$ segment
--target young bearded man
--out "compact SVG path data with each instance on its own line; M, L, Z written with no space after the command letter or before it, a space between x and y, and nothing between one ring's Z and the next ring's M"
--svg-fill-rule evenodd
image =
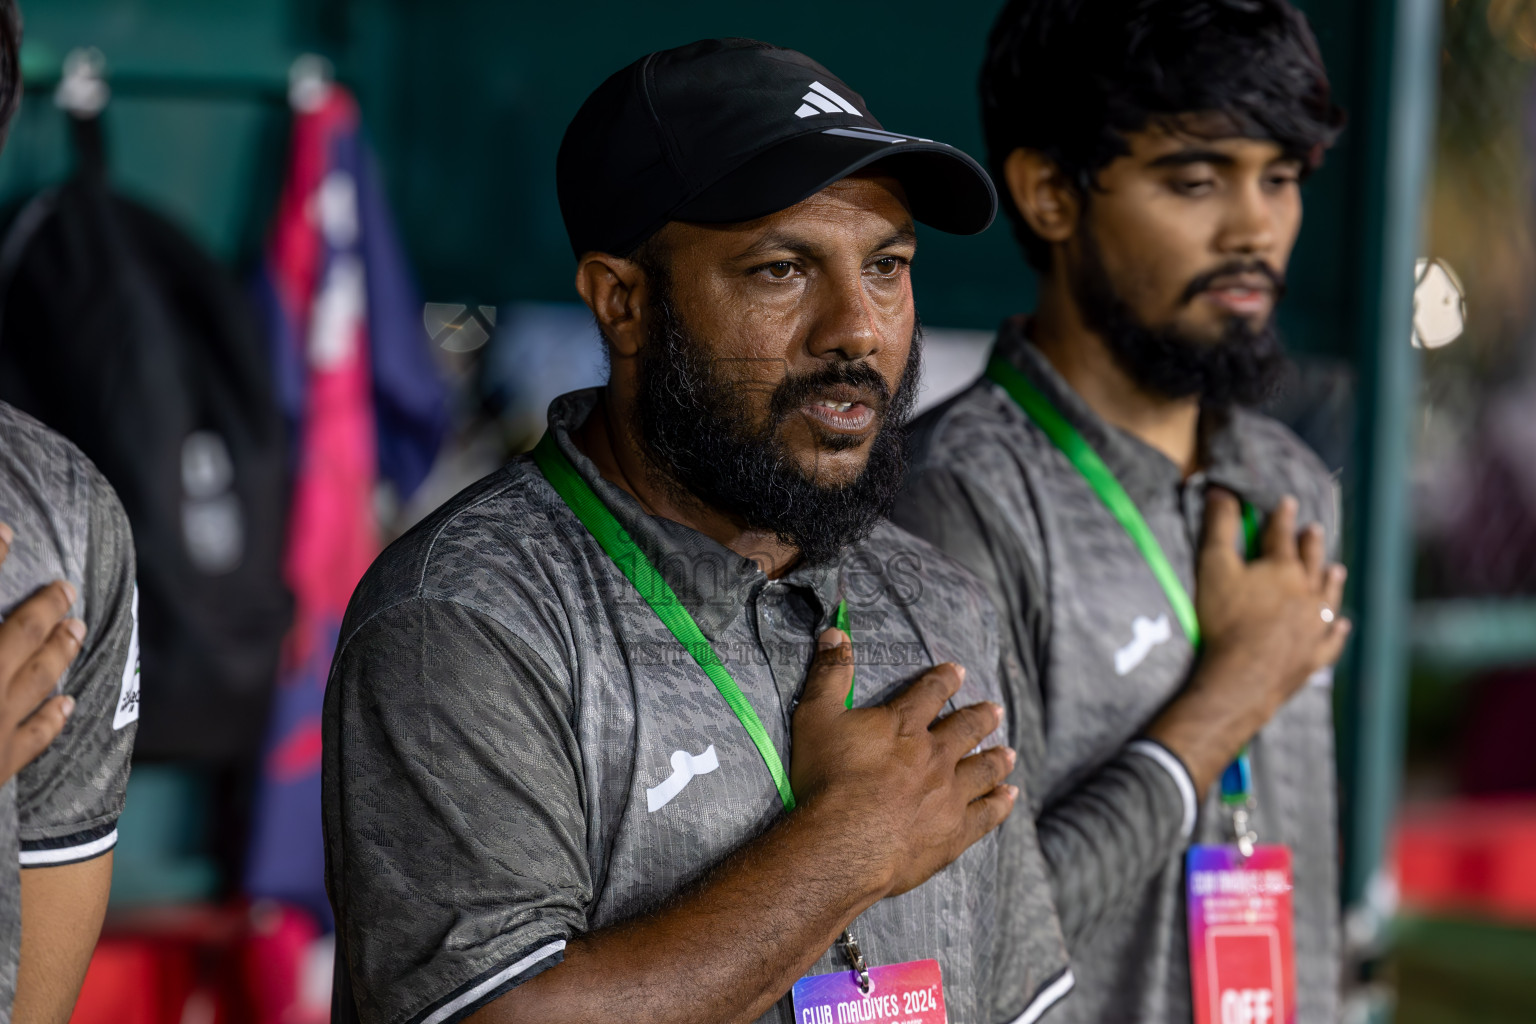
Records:
M1278 965L1264 984L1202 985L1198 996L1258 1000L1279 1019L1336 1020L1339 955L1330 675L1349 626L1337 613L1344 571L1327 560L1336 543L1333 484L1321 463L1284 427L1244 407L1266 394L1283 359L1272 321L1302 214L1299 187L1341 125L1310 30L1283 0L1014 0L996 21L980 85L989 156L1017 236L1041 283L1035 314L1004 323L985 378L914 426L914 476L894 518L972 568L989 587L1004 622L1004 644L1023 668L1011 712L1024 723L1014 734L1071 955L1076 990L1053 1021L1189 1021L1192 977L1232 976L1202 916L1192 949L1185 930L1189 894L1207 914L1206 866L1222 860L1225 886L1260 877ZM1185 894L1185 850L1191 843L1201 882ZM1280 886L1287 856L1295 890Z
M609 346L608 386L557 399L541 445L458 496L382 555L353 597L326 695L323 780L329 890L338 922L337 1020L387 1024L456 1021L799 1021L919 1019L994 1020L993 1000L1021 1009L1048 991L1066 963L1030 818L998 837L1013 804L995 617L980 585L939 553L882 521L904 473L904 419L914 397L919 337L909 275L917 220L951 232L978 232L991 220L996 196L980 166L949 146L884 131L855 92L799 53L741 39L706 41L646 56L599 86L573 119L560 150L556 176L580 291ZM996 914L998 859L1037 881L1027 900ZM995 972L998 935L1033 958Z

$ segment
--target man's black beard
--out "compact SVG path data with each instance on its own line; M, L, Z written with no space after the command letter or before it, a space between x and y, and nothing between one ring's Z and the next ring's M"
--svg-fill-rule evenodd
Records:
M1204 405L1223 407L1233 404L1255 405L1272 396L1288 361L1272 315L1256 331L1243 317L1230 317L1219 341L1203 342L1180 333L1176 327L1151 328L1141 323L1115 289L1090 232L1085 232L1082 264L1071 283L1086 325L1101 336L1120 367L1145 390L1171 399L1198 395ZM1189 282L1180 303L1190 302L1219 277L1243 273L1259 273L1268 277L1273 287L1276 304L1284 293L1284 280L1263 261L1232 261Z
M920 366L920 330L915 328L907 364L894 395L875 368L864 361L830 363L818 371L786 377L772 391L766 423L754 426L744 384L719 374L716 363L676 316L663 288L655 294L651 311L653 326L639 355L637 418L640 437L663 482L678 499L698 501L744 520L750 528L773 532L782 542L798 548L803 562L814 565L835 561L848 546L866 537L890 510L903 481L907 461L903 428L915 400ZM841 383L873 394L880 425L862 473L847 485L828 487L809 480L782 439L782 426L810 399ZM854 446L858 439L839 437L821 442L827 451Z

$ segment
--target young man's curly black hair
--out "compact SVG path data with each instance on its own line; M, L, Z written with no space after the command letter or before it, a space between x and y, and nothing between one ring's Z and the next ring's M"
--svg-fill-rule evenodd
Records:
M1006 160L1018 148L1037 150L1052 159L1086 198L1100 169L1129 150L1125 136L1160 124L1207 137L1242 136L1273 140L1308 171L1316 167L1344 124L1344 114L1335 104L1316 42L1304 17L1284 0L1010 0L993 25L980 81L983 123L991 173L1002 184ZM1003 187L1003 205L1031 265L1046 269L1050 247L1031 231Z

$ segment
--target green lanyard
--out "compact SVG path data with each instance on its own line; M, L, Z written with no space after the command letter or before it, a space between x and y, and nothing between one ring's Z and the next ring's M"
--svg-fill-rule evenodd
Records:
M1077 429L1073 427L1042 392L1020 371L1002 358L994 356L987 367L987 376L1003 387L1027 415L1034 421L1080 473L1133 542L1162 588L1190 644L1198 650L1201 644L1200 630L1194 604L1145 519L1113 473Z
M1202 642L1194 604L1142 514L1102 458L1028 377L1006 360L994 355L987 366L986 376L1001 386L1071 462L1132 540L1162 588L1191 645L1198 651ZM1249 758L1246 748L1222 775L1222 800L1229 805L1248 804L1252 794ZM1243 504L1243 523L1248 556L1253 557L1257 550L1259 524L1256 511L1246 500Z
M553 435L547 432L532 452L534 460L551 485L674 636L710 678L752 740L771 775L786 811L795 808L795 800L787 773L778 752L752 706L723 665L707 638L669 585L555 443ZM846 601L839 603L835 616L835 626L851 637ZM844 705L851 709L855 692L851 684Z

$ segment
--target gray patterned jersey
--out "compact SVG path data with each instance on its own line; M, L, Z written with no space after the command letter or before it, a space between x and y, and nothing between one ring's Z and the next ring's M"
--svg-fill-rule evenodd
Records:
M323 786L329 890L338 920L340 1017L378 1024L451 1021L561 960L565 940L650 910L773 823L783 811L774 783L747 734L718 692L526 456L464 491L380 556L352 599L326 695ZM753 563L679 523L647 515L629 495L605 481L568 439L597 399L595 391L564 396L551 409L551 432L565 454L677 592L755 709L787 765L789 718L820 632L830 624L839 599L849 601L859 704L881 703L935 663L953 659L970 670L954 705L1001 697L994 615L979 585L950 560L886 523L835 567L802 567L771 581ZM995 933L995 833L921 887L871 907L853 926L866 957L876 965L932 957L941 963L951 1022L988 1021ZM1034 974L1037 989L1066 963L1027 814L1011 837L1035 863L1041 898L1004 925L1058 938ZM847 968L827 950L813 973ZM763 1020L791 1021L787 996Z
M128 523L114 492L91 463L72 444L19 411L0 402L0 518L14 529L15 541L0 571L0 614L9 614L20 601L56 578L76 584L79 598L70 613L86 622L87 632L80 654L61 680L59 691L76 698L76 710L52 745L0 790L0 862L10 865L0 877L0 1024L9 1021L19 950L20 905L18 868L68 864L103 855L116 844L116 821L122 809L138 712L138 668L133 543Z
M1078 472L1001 387L984 379L914 424L915 472L894 518L978 573L1004 617L1004 645L1023 666L1013 700L1021 769L1033 783L1039 840L1050 868L1077 985L1073 997L1052 1015L1052 1021L1183 1021L1191 1018L1181 865L1186 842L1230 842L1232 825L1212 792L1199 808L1187 774L1171 753L1136 738L1156 710L1184 685L1195 657L1167 600L1135 546ZM1299 497L1302 521L1320 521L1336 544L1334 489L1324 467L1300 441L1273 420L1242 410L1202 419L1203 470L1187 479L1160 453L1097 418L1024 336L1023 318L1005 323L996 348L1037 385L1098 452L1135 501L1191 594L1207 484L1220 484L1267 512L1286 492ZM1339 965L1331 690L1314 684L1291 701L1252 744L1260 841L1287 843L1294 854L1299 1022L1335 1020Z

